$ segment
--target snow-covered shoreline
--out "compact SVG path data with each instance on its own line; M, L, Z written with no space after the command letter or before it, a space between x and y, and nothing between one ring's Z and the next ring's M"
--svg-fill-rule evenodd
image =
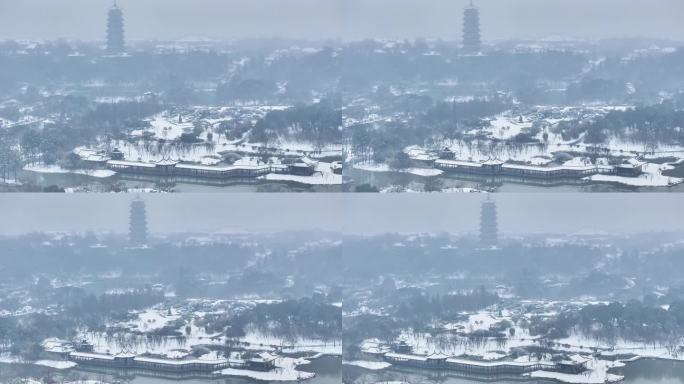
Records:
M83 175L92 177L97 178L108 178L116 175L116 172L111 170L105 169L77 169L71 170L63 168L57 165L25 165L23 170L37 173L52 174L72 174Z
M586 370L580 373L566 373L549 370L541 370L523 374L530 379L546 379L569 384L595 384L620 382L625 378L612 371L635 361L645 359L654 359L684 362L684 354L676 351L670 346L620 340L615 341L610 345L597 339L574 334L562 339L544 340L529 333L529 330L514 320L514 313L506 309L486 309L471 313L461 321L439 325L443 329L458 332L484 331L502 322L510 322L511 332L505 343L490 339L478 342L468 342L467 339L457 340L446 339L422 332L415 332L409 329L403 330L397 339L409 346L417 356L443 355L449 358L472 360L474 364L480 363L493 363L510 361L516 364L523 363L553 363L552 356L559 355L573 361L583 361L586 365ZM379 370L390 368L377 358L393 350L389 344L376 339L366 339L360 346L362 352L368 356L374 356L368 360L350 360L342 363L372 370ZM521 355L519 351L540 346L552 349L543 356ZM548 313L554 313L552 308L548 308Z

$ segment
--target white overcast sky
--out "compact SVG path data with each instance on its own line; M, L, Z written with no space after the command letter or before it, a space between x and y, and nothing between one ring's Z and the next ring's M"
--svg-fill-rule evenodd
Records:
M263 37L285 37L317 40L335 38L345 39L434 37L452 40L460 38L462 8L469 0L117 0L125 11L127 35L132 40L171 40L194 37L211 37L221 39ZM486 41L514 38L577 37L581 38L650 37L684 40L684 0L474 0L482 12L483 34ZM19 39L38 40L60 38L87 40L103 40L106 11L114 0L0 0L0 39Z
M331 194L187 193L183 194L150 194L142 196L147 203L150 230L157 233L170 232L189 232L276 231L317 229L362 234L373 234L389 232L473 232L478 226L480 204L486 197L481 194ZM497 203L501 230L507 234L544 233L610 232L615 233L661 231L684 232L684 220L682 216L684 193L619 193L615 194L591 193L505 193L492 196ZM92 231L126 232L127 228L128 204L134 196L106 194L0 194L0 235L12 235L37 231L81 232Z

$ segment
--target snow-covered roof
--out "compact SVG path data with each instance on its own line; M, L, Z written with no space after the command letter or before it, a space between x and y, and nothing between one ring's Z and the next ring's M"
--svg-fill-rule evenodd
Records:
M427 360L427 356L423 356L407 354L403 354L390 352L385 354L386 357L396 359L404 360L423 361L423 362Z
M209 365L226 363L229 360L223 359L167 359L155 357L143 356L138 356L133 359L138 362L154 363L161 364L176 365L199 364L204 364Z
M268 352L263 352L258 354L259 357L266 361L270 361L275 360L278 356L272 354Z
M313 160L308 157L304 157L300 159L300 162L310 166L314 166L318 164L318 161Z
M548 172L566 170L570 170L585 171L597 169L597 167L593 165L577 166L570 166L564 165L560 166L544 167L531 165L511 164L503 164L502 167L509 169L516 169L536 171L544 172Z
M537 365L542 365L547 366L551 368L555 367L555 363L546 361L521 362L519 361L482 361L465 359L457 358L448 358L446 362L452 363L485 367L508 366L516 366L523 367Z
M71 351L70 356L75 357L88 358L93 359L112 360L116 359L114 355L96 353L84 352L72 352Z
M219 171L226 171L242 169L246 170L267 169L271 167L267 165L250 165L228 166L211 166L207 165L187 164L177 164L175 168L184 169L194 169L198 170Z
M143 167L154 168L156 165L152 163L134 161L120 160L111 160L107 162L110 165L132 166Z
M449 160L441 159L434 162L437 164L446 164L459 166L476 167L482 167L483 163L472 162L468 161L460 160Z
M438 360L445 359L449 363L486 367L509 366L514 366L523 367L539 365L546 366L550 368L554 368L556 364L552 362L546 361L521 362L517 361L483 361L466 359L451 357L450 359L447 355L440 353L436 353L428 356L394 353L386 353L385 356L392 359L408 360L417 361Z
M174 165L178 163L179 162L171 160L165 159L167 160L160 160L155 163L155 164L160 165Z
M428 356L427 357L428 360L438 360L447 359L449 356L445 354L441 353L434 353Z

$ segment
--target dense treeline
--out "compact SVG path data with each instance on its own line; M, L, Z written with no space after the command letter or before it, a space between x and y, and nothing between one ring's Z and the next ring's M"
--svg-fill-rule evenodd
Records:
M316 298L303 298L298 300L290 300L273 304L259 304L251 311L241 314L238 323L249 324L262 332L280 335L287 335L291 337L314 338L330 340L339 338L342 324L341 309Z
M130 248L126 238L117 236L98 238L94 235L73 236L62 239L46 234L34 234L0 239L0 278L23 278L44 274L58 274L69 275L75 271L100 274L111 270L135 273L153 273L165 276L173 282L180 269L191 276L200 274L250 270L248 263L259 273L280 273L282 278L289 274L302 274L311 279L332 279L331 272L322 273L326 263L339 266L341 259L341 245L335 242L337 235L325 233L294 232L265 236L255 235L248 240L236 239L204 243L184 242L182 237L156 241L153 237L148 248ZM309 248L300 246L315 239L321 241L320 246ZM255 260L257 254L264 254L273 249L271 256ZM188 263L188 255L192 255L192 263ZM293 258L303 262L292 264Z
M93 135L104 133L115 138L123 138L125 133L132 129L138 129L143 127L148 124L142 121L144 119L165 109L164 105L154 100L149 101L122 101L114 103L98 103L83 116L80 124L91 129Z
M578 331L585 335L610 342L614 342L620 339L633 340L656 344L673 342L677 343L684 332L684 301L680 300L671 303L665 308L636 300L631 300L625 303L596 304L588 305L576 312L564 312L550 320L543 320L537 319L531 323L531 333L537 335L543 335L553 338L561 338L569 336L573 331Z
M275 303L262 303L233 315L229 314L219 314L206 316L201 323L210 332L224 332L229 338L238 338L244 336L247 332L254 331L273 336L280 337L293 342L299 339L318 339L326 341L341 339L342 320L340 308L328 303L326 297L320 294L295 300L287 300Z
M76 236L58 240L48 235L36 234L13 238L0 239L0 278L25 280L38 276L71 277L75 272L98 274L114 272L130 275L154 276L155 281L169 286L179 297L202 297L223 298L243 294L277 294L292 298L308 295L320 284L333 285L341 283L341 245L325 236L321 237L321 243L311 247L302 247L303 243L313 240L311 234L297 232L266 236L256 236L252 239L260 244L241 241L198 244L191 241L181 244L170 241L162 241L141 249L128 247L126 240L115 236L111 238L97 239L94 235ZM138 285L149 278L129 283ZM257 254L270 254L266 257L256 257ZM188 255L192 255L192 262L188 262ZM284 289L288 278L288 287Z
M148 308L165 300L163 292L157 290L140 289L132 291L128 291L120 293L98 295L90 294L84 297L76 303L68 307L65 314L69 317L78 320L79 324L89 327L91 330L99 328L108 321L126 319L129 315L130 311Z
M0 317L0 346L10 346L10 352L28 359L36 359L42 349L39 343L49 337L74 338L77 328L86 326L93 330L104 330L105 322L111 320L122 320L127 318L129 311L143 309L163 301L164 297L161 292L143 289L121 293L97 295L86 295L84 291L71 292L71 299L66 301L59 294L51 293L51 298L57 300L53 304L60 309L54 313L32 313L21 316L7 317Z
M483 287L466 292L458 293L428 295L418 290L407 290L402 294L401 290L397 292L393 297L397 300L393 303L396 310L395 315L407 322L414 322L414 324L427 324L431 319L436 318L444 320L457 320L463 311L474 311L485 308L498 302L499 298L496 294L488 291Z
M346 91L357 90L379 82L388 82L398 84L414 84L429 81L436 81L448 78L457 78L465 83L491 83L516 87L522 77L531 77L536 80L560 80L580 71L586 58L582 55L558 50L515 52L494 50L483 56L463 56L456 43L444 41L430 42L418 39L414 41L393 42L389 43L369 40L350 43L341 50L337 56L341 70L341 87Z
M7 277L21 277L44 273L69 274L76 270L99 273L114 270L126 272L142 272L163 274L171 278L177 275L180 269L195 273L210 271L237 269L244 266L255 250L251 247L218 243L202 245L185 245L163 244L145 249L127 248L126 241L109 243L107 247L93 246L101 243L95 240L73 238L74 244L62 243L36 235L37 239L43 238L44 243L27 242L26 238L12 239L2 239L0 254L0 275ZM187 254L192 254L195 262L188 264ZM226 257L227 252L231 257Z
M267 143L279 138L307 141L311 141L320 145L327 143L337 143L341 141L342 114L329 99L310 105L297 106L283 110L276 110L268 113L256 123L251 132L251 141Z
M423 123L427 125L440 126L446 123L456 123L462 121L474 120L497 114L506 110L509 106L501 100L496 99L491 101L485 100L476 100L461 102L440 102L426 112L423 117Z
M363 238L350 236L344 238L344 262L349 275L358 278L371 278L380 274L409 274L415 272L459 272L477 274L487 273L493 276L516 276L523 267L534 268L539 274L552 273L577 273L585 270L604 255L600 249L579 244L571 244L549 247L542 245L529 245L519 242L513 241L500 244L501 249L493 252L480 250L478 240L474 237L451 238L446 234L435 236L422 236L409 241L406 235L396 234Z
M489 124L484 118L498 114L510 108L510 104L499 98L452 102L434 102L430 99L429 106L425 106L424 110L415 111L403 121L395 121L372 124L357 124L350 127L348 132L351 136L354 153L362 160L371 160L375 162L401 163L402 149L409 145L423 143L426 138L437 137L452 139L463 138L465 132L472 129L481 128Z
M48 120L39 125L30 123L15 125L9 129L0 131L0 179L12 179L23 165L41 163L47 165L57 164L65 168L84 167L72 152L76 146L94 144L99 138L114 139L121 139L133 129L139 129L150 125L143 119L164 109L163 105L157 101L124 101L112 103L90 103L82 98L67 96L50 109L56 109L48 113L59 113L60 118L56 121Z
M674 145L684 143L684 111L673 102L664 102L659 104L612 111L591 121L575 121L561 122L557 128L566 139L576 138L582 133L586 132L585 141L593 143L603 143L608 139L614 137L628 141L641 142L648 144L665 144Z
M69 82L82 83L101 81L110 86L126 88L126 84L136 83L145 84L149 91L166 92L175 84L193 81L207 81L217 79L225 73L225 65L232 57L214 52L193 51L163 52L136 52L126 57L109 57L101 56L101 52L91 52L81 55L63 55L47 46L30 54L20 54L0 55L0 66L5 69L0 75L0 84L6 89L12 89L22 84L56 85Z
M406 288L395 290L387 290L387 284L384 284L382 307L387 309L387 315L362 314L353 316L345 317L343 327L345 356L354 356L358 351L358 343L366 339L375 338L388 342L393 342L402 330L411 330L415 332L433 332L429 325L439 322L456 322L465 320L464 311L476 311L494 305L500 301L499 296L481 287L473 290L466 290L459 293L437 294L430 294L423 290L415 288ZM353 308L356 304L351 302L346 304Z

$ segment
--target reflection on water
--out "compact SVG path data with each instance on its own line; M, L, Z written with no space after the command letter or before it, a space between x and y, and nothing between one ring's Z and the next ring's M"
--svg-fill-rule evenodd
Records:
M359 383L396 382L435 384L477 384L486 381L504 384L521 383L521 378L508 377L492 378L487 379L481 378L461 377L453 373L421 371L393 367L389 370L371 371L357 367L344 365L342 374L347 382L355 381ZM628 363L626 367L610 371L625 376L624 384L684 384L684 362L646 359ZM526 383L535 384L549 384L549 381L535 380L522 380Z
M177 179L169 180L162 178L151 177L143 179L138 179L119 174L106 178L97 178L84 175L68 173L42 173L23 171L17 176L25 183L43 188L55 186L63 188L83 188L93 192L107 192L121 188L138 189L172 190L176 192L298 192L302 191L321 192L335 192L341 189L341 185L307 185L293 182L279 181L264 181L252 179L229 180L219 183L209 183L205 180L195 179Z
M149 384L244 384L265 383L245 378L234 377L208 378L193 377L189 378L169 377L156 377L152 374L131 373L125 374L118 372L85 370L77 368L61 371L41 366L21 364L8 364L0 363L0 383L6 383L19 378L32 378L38 380L53 378L55 382L84 380L98 380L108 383ZM308 384L341 384L341 357L325 356L314 360L310 364L300 366L299 370L317 373L315 377L304 382Z
M561 183L549 185L538 184L539 181L532 180L528 183L513 179L502 179L486 183L482 178L449 173L438 176L444 188L474 188L512 193L529 192L633 192L684 192L684 184L680 184L670 187L636 187L610 183L589 183L574 178ZM374 172L357 169L346 166L343 171L346 178L353 180L355 185L370 184L381 190L394 185L409 186L413 183L423 185L428 178L406 173L382 172Z
M478 384L484 382L493 382L503 384L511 384L515 383L519 384L521 380L530 384L550 384L554 381L540 380L526 380L519 376L476 377L470 377L462 376L455 372L420 370L406 368L392 367L391 369L378 371L370 371L358 367L345 365L343 368L343 375L345 378L345 382L368 383L397 382L416 384Z
M615 372L625 376L624 384L684 384L684 362L679 362L663 360L655 360L649 359L647 360L639 360L631 363Z

